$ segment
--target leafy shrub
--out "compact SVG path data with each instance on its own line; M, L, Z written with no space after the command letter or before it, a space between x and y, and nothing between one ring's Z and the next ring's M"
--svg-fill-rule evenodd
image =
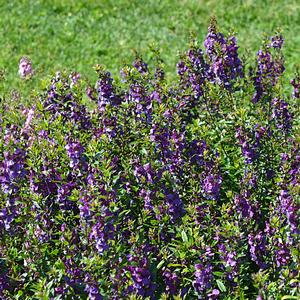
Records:
M39 95L34 106L20 111L12 111L3 104L1 114L1 147L0 180L1 186L0 241L0 299L255 299L296 299L299 295L299 94L300 78L296 76L291 83L294 88L293 96L287 95L281 76L284 71L282 51L283 38L278 34L265 42L257 55L257 61L253 66L239 58L235 36L226 37L218 31L216 24L212 21L202 50L196 39L192 39L189 50L181 56L178 66L178 81L169 83L164 77L163 65L157 54L153 72L139 56L132 66L126 66L121 70L122 80L117 84L103 66L97 66L98 80L94 87L88 85L76 72L68 76L58 72Z

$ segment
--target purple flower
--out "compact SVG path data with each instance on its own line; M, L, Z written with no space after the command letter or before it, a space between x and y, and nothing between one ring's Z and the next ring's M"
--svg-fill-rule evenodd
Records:
M13 153L6 151L3 153L4 159L0 163L0 182L3 192L7 194L14 192L18 189L16 183L24 178L27 173L25 166L26 156L26 152L20 148L17 148Z
M283 132L287 134L291 130L292 126L292 115L289 111L288 108L288 104L283 100L281 100L277 98L274 98L272 102L272 118L274 121L278 129L282 130Z
M263 127L256 124L253 129L249 130L247 130L241 127L238 128L235 135L238 140L240 145L242 149L242 153L245 158L245 163L248 164L255 162L253 161L259 158L259 152L262 138L267 134L266 128Z
M250 253L251 259L262 269L266 269L267 265L264 261L265 256L267 255L266 246L267 245L265 236L261 231L256 234L250 233L248 236L248 243L250 247Z
M148 65L140 58L136 58L136 59L133 64L133 65L137 70L139 73L144 74L148 73Z
M271 42L270 46L276 49L281 49L284 42L283 36L280 34L277 35L272 37L271 38Z
M137 118L150 124L152 119L152 103L151 98L148 94L146 88L146 87L139 83L131 83L129 91L126 97L129 103L134 103L135 105L135 113Z
M225 245L226 244L220 244L218 247L221 260L222 260L222 267L226 272L226 276L228 280L229 280L231 284L234 284L234 279L238 274L239 269L236 251L230 250L229 248L229 251ZM228 247L230 247L230 243L228 243Z
M63 121L70 121L74 125L80 128L86 130L91 129L92 123L91 125L90 115L88 114L86 106L80 104L76 94L72 90L71 85L68 79L62 76L58 73L51 81L51 84L46 94L42 99L45 110L52 114L52 120L60 116L63 118Z
M26 57L22 57L20 60L19 65L19 75L20 75L22 79L24 79L32 75L33 71L32 68L32 64L30 60Z
M166 287L166 293L173 295L177 294L179 290L179 280L178 276L174 273L170 272L169 270L165 270L162 275L163 275L164 280Z
M93 283L87 283L85 289L85 290L88 294L88 299L93 300L102 300L103 298L100 294L97 284Z
M208 295L209 298L207 299L211 300L218 299L220 294L220 291L217 289L213 289L211 293L208 294Z
M143 166L136 166L134 172L134 174L139 181L142 182L147 182L153 184L158 181L161 177L161 172L155 172L152 167L150 163L148 163Z
M3 208L0 212L0 228L4 228L7 232L8 231L11 229L11 225L14 220L17 216L16 211L14 205L14 203L16 201L12 201L12 199L10 199L11 204L13 204L13 205L9 205L11 206L7 208Z
M222 178L220 174L218 173L216 174L209 174L204 178L203 185L204 192L210 197L214 198L212 199L217 199L219 198L220 190L222 182Z
M81 204L79 206L80 213L80 217L86 220L88 220L91 216L90 205L89 201L88 196L82 196L80 200Z
M98 107L100 112L101 112L105 111L105 107L108 105L115 105L119 104L119 99L116 95L115 93L115 89L113 85L113 80L110 73L102 70L103 71L99 71L99 79L96 85L96 89L98 94Z
M204 45L206 49L206 53L209 59L210 65L209 75L211 78L211 80L219 84L223 84L225 88L231 88L231 83L239 77L243 77L243 68L242 63L238 56L238 47L236 42L236 38L232 36L226 39L222 33L217 32L216 26L213 22L208 29L208 33L205 40Z
M153 195L152 195L153 193L149 190L141 189L141 192L140 190L139 196L143 198L144 200L144 205L145 209L150 210L148 211L153 211L154 209L154 207L152 203L152 199L151 199Z
M29 108L26 112L26 116L27 115L25 123L23 127L22 132L27 132L34 117L35 107L34 107L30 109Z
M66 144L65 148L70 159L70 167L76 169L80 167L80 163L81 165L84 161L82 154L83 154L85 149L84 148L81 144L80 142L74 142L70 141Z
M300 77L298 74L295 78L290 81L290 82L293 87L293 96L294 98L299 99L300 97Z
M150 97L151 101L155 101L159 103L162 103L161 96L159 92L155 90L151 93Z
M240 195L237 195L235 198L235 207L236 209L243 218L251 219L255 216L256 210L254 206L252 205L250 197L250 192L248 191L246 191Z
M177 193L174 193L166 192L165 197L166 197L166 201L168 208L168 214L170 217L172 222L175 222L182 217L185 213L184 205L179 196Z
M81 76L80 73L76 72L74 72L70 74L69 77L71 80L70 88L71 87L72 89L75 84L76 86L76 83L80 80Z
M200 166L204 165L204 152L208 149L207 146L206 142L204 140L200 141L196 140L194 140L190 143L189 148L190 146L189 152L189 156L192 164L196 164L196 165Z
M211 288L213 279L212 269L212 265L210 263L202 264L204 263L200 263L195 265L195 271L194 275L195 279L193 282L193 286L196 292L201 295L209 289Z
M89 85L86 87L86 94L88 97L89 98L94 101L96 100L96 95L95 97L96 90Z
M270 49L264 50L259 50L257 54L257 64L258 64L256 73L253 77L254 85L255 89L255 93L252 99L253 103L256 103L262 99L264 95L268 95L273 87L277 84L279 77L281 76L285 69L281 60L275 60L269 50Z
M108 251L110 246L110 241L114 240L115 232L115 227L111 221L107 221L102 217L103 218L98 218L97 222L92 228L92 230L90 234L90 239L95 241L96 243L96 249L98 250L100 254L102 254L106 251Z
M188 50L184 57L182 59L177 65L177 72L180 77L180 81L181 85L184 89L191 87L193 91L195 98L197 98L203 95L203 90L207 77L209 67L207 63L206 63L204 59L203 52L200 48L195 45L192 49ZM189 107L193 107L196 103L195 104L192 100Z
M298 234L300 233L299 211L299 205L296 204L293 198L289 193L287 190L284 189L280 191L279 199L280 203L280 210L282 214L286 216L287 221L290 226L292 232Z
M77 204L73 201L69 200L69 196L71 195L73 190L76 186L77 185L73 182L70 182L63 184L58 188L57 193L57 200L61 209L66 210L76 210L77 208Z
M285 266L289 264L291 257L290 251L287 246L279 242L278 242L276 246L279 249L275 250L275 258L277 267Z
M9 281L9 279L6 268L5 269L1 262L0 264L1 268L0 273L0 298L3 299L8 299L3 295L5 295L4 292L10 290L11 285Z
M65 278L65 281L67 285L69 285L74 288L75 286L79 284L83 284L82 274L82 270L81 269L76 263L76 262L73 255L71 258L63 258L63 263L64 261L65 268L67 275Z
M161 66L157 66L155 71L154 78L158 81L163 81L165 78L165 73L162 67Z
M37 173L31 170L29 178L30 185L30 189L34 192L40 194L44 197L46 197L52 195L57 195L58 188L58 184L61 180L61 176L55 168L48 166L48 162L45 161L43 166L41 170Z
M133 283L129 288L129 290L131 290L138 295L144 297L150 297L150 299L154 299L155 285L152 281L152 276L146 261L142 259L139 266L129 266L128 268L130 272Z

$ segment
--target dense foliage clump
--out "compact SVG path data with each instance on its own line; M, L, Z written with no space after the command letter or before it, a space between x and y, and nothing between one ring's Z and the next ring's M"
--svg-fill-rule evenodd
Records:
M193 38L189 50L182 55L177 66L178 79L170 83L165 79L162 60L157 56L153 71L139 56L132 66L126 66L121 70L122 79L118 84L103 67L97 65L98 80L93 87L76 73L67 76L58 72L37 99L34 106L13 112L2 102L0 124L1 139L0 184L0 299L282 299L296 299L300 296L299 227L300 162L299 141L299 95L300 79L297 75L292 81L293 94L287 95L287 88L281 77L284 71L282 51L283 38L279 34L264 42L254 65L239 58L237 42L234 36L223 36L212 21L203 48Z

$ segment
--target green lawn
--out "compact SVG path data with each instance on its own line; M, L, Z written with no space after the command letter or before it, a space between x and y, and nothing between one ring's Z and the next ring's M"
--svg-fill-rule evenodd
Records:
M211 15L216 15L220 27L223 32L233 29L237 34L242 55L250 52L252 59L260 45L264 33L270 35L278 28L282 29L286 41L284 51L286 59L287 77L293 76L292 71L299 61L300 45L300 1L294 0L271 1L255 0L242 1L224 0L183 0L177 1L139 0L86 1L70 0L48 1L21 1L0 1L0 70L4 70L6 79L0 86L2 95L13 89L21 90L24 96L42 78L57 70L76 70L92 79L94 75L92 66L98 63L104 64L116 75L123 63L130 63L133 58L134 48L146 58L149 56L148 45L154 43L161 48L163 58L166 64L168 75L173 76L178 58L177 53L186 49L190 31L196 32L202 41L205 36ZM36 73L35 79L25 83L18 77L18 61L22 55L30 56Z

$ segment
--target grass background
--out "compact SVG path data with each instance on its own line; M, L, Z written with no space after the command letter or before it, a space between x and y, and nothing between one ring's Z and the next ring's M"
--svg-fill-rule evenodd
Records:
M0 95L8 94L14 89L18 90L27 98L29 90L36 86L40 79L58 70L77 71L90 78L95 79L93 66L98 63L105 64L114 75L118 75L120 67L125 63L131 63L134 56L132 49L136 49L146 60L149 54L148 48L149 44L154 43L162 50L162 56L166 65L167 74L170 78L175 75L175 67L178 60L178 52L187 49L190 31L195 32L201 41L205 38L210 17L215 14L221 31L225 33L233 29L237 34L241 54L245 55L250 52L250 58L254 58L264 34L271 35L279 28L283 33L286 40L284 49L287 70L286 75L287 79L291 77L300 59L300 0L267 1L261 0L247 0L243 1L231 0L138 0L104 0L100 1L82 0L47 0L33 1L17 0L10 1L0 0L0 70L5 72L5 79L0 84ZM18 76L18 62L22 55L28 56L32 60L36 75L32 80L24 82Z

